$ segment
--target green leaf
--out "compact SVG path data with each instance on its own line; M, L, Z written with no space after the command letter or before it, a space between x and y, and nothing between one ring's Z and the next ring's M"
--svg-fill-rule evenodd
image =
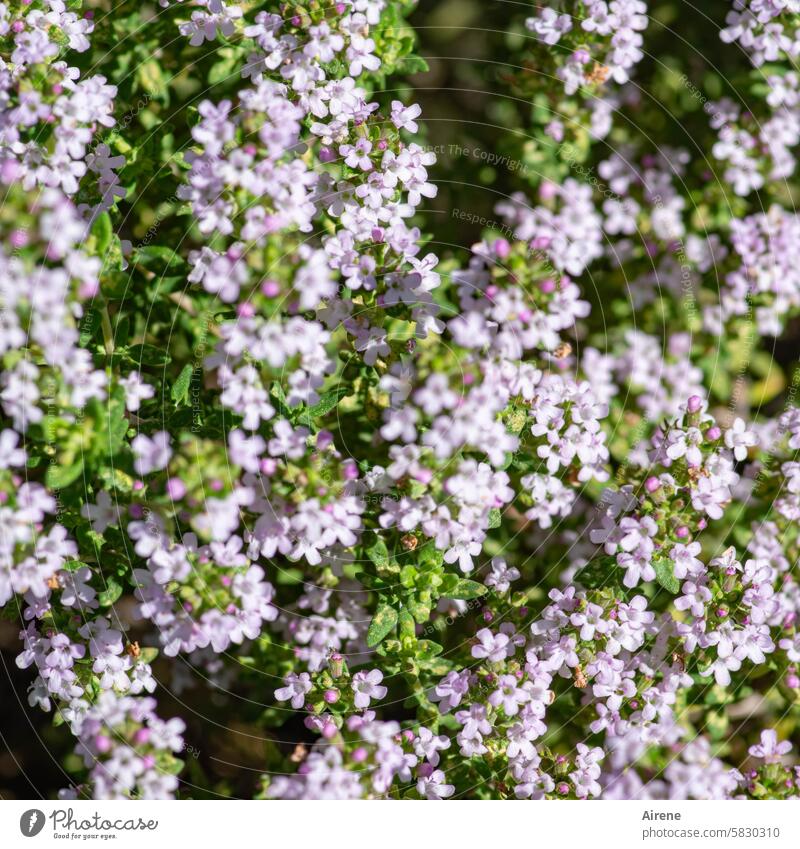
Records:
M663 557L656 559L653 563L657 581L664 589L676 595L680 590L680 581L675 577L673 563L670 559Z
M109 248L113 237L113 232L111 223L111 219L108 212L102 212L95 220L91 229L91 235L96 239L95 250L96 255L101 256L105 255Z
M408 638L415 638L415 622L413 617L405 607L402 607L399 613L399 635L401 639Z
M120 389L115 391L113 397L109 399L106 408L100 407L96 416L97 426L97 446L99 451L103 451L108 456L113 456L120 448L124 440L129 426L129 422L126 416L124 393Z
M501 523L501 511L497 508L492 508L489 513L489 522L488 526L490 529L500 527Z
M182 403L188 399L194 368L193 364L187 364L183 368L178 377L171 387L171 398L176 405Z
M414 55L405 57L399 65L396 72L403 75L409 75L417 73L425 73L430 69L424 57Z
M66 466L55 464L48 467L45 477L45 482L48 488L53 489L61 489L67 487L72 483L81 475L83 468L83 458L70 465Z
M156 60L149 60L140 64L136 70L136 78L142 89L149 94L157 96L161 95L166 91L167 87L166 80L159 64Z
M159 246L145 246L137 249L136 254L136 262L141 264L149 268L165 270L169 268L176 268L186 265L185 260L178 254L174 248Z
M157 366L163 366L171 361L171 357L165 350L149 344L138 344L132 346L128 349L127 356L138 365Z
M410 599L406 601L406 606L413 617L417 624L425 624L428 620L430 616L431 610L430 604L422 602L417 599Z
M97 597L97 601L101 607L107 607L115 603L121 597L123 590L123 586L111 576L106 581L106 589L99 593Z
M386 604L382 604L378 608L370 624L367 635L367 646L374 647L380 643L396 625L398 621L398 613L394 608Z
M467 579L457 579L454 581L445 580L442 586L442 594L448 598L460 600L470 600L482 596L487 592L486 586L481 583ZM449 578L455 577L453 576L446 576Z
M366 549L365 552L371 561L379 568L384 568L388 566L390 562L388 550L385 543L381 537L377 537L373 545Z
M276 381L272 385L270 391L270 395L274 401L279 412L284 418L290 419L292 415L291 411L288 406L284 390L280 383Z
M416 553L418 563L422 567L435 569L442 566L443 562L443 551L436 548L434 542L430 541L418 548Z
M80 323L79 330L79 346L86 347L95 335L101 324L101 317L100 312L96 309L92 308L85 313Z
M171 755L169 754L160 757L157 765L160 770L169 774L178 775L184 767L184 763Z
M306 426L311 426L314 419L325 415L336 407L344 397L352 392L351 387L338 387L322 395L320 399L317 403L303 411L298 418L298 422Z
M443 651L443 647L438 643L428 640L420 640L417 645L417 657L421 660L428 660L439 655Z

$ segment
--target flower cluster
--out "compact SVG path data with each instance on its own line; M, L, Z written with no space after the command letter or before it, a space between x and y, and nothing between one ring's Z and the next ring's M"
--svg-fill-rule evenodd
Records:
M642 48L643 40L641 33L648 25L647 4L638 0L595 0L586 4L563 3L554 5L568 7L563 12L549 4L541 7L537 15L526 20L526 28L545 44L551 46L569 42L569 51L556 75L563 81L566 94L571 96L581 87L602 84L610 77L617 83L628 82L630 69L643 58Z

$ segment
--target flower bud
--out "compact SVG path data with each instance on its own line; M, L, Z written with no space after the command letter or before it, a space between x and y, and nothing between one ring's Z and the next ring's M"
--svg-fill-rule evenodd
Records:
M333 679L337 679L343 676L344 668L344 658L337 652L335 652L330 655L328 662L329 671Z
M133 740L136 745L143 745L148 743L150 739L151 733L148 728L141 728L136 731L134 735Z
M503 238L497 238L493 244L493 249L498 258L503 259L507 258L510 255L511 249L509 242Z
M106 736L102 734L98 734L94 740L95 747L99 753L103 754L108 752L112 746L111 740Z
M355 763L361 763L365 761L368 756L368 752L366 748L362 747L358 747L352 752L351 756L351 760Z

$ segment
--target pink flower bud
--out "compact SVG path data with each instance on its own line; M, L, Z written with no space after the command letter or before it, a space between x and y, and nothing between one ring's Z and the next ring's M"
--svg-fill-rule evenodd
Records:
M434 474L432 470L425 468L421 468L413 475L414 479L421 483L426 484L430 483L432 479Z
M542 200L550 200L557 196L558 192L558 187L552 182L548 180L544 180L539 189L539 195ZM548 245L550 240L548 238Z
M336 679L342 676L344 669L344 660L341 654L335 652L330 655L328 663L330 672L333 678Z
M497 238L493 244L493 249L496 255L501 259L505 259L510 255L511 247L508 241L503 238Z
M97 751L102 754L107 753L111 749L112 745L111 740L106 736L102 734L98 734L94 740L94 744Z
M647 492L652 493L659 489L661 485L660 480L654 476L649 476L645 482L645 488Z
M265 280L261 285L260 289L263 295L270 298L275 297L280 293L280 286L278 282L273 280Z
M133 740L136 745L143 745L148 743L150 739L151 733L148 728L140 728L134 733Z

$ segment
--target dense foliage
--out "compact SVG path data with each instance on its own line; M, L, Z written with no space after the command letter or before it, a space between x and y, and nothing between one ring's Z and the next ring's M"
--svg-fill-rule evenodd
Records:
M800 1L722 0L688 12L678 0L437 5L395 0L273 2L14 0L0 4L0 357L0 608L19 636L16 665L27 672L29 707L53 716L52 747L73 781L63 797L464 798L790 798L798 795L800 724L800 422L798 352L800 221L794 207L800 124ZM419 58L414 27L460 31L441 21L458 6L490 97L447 55ZM418 101L454 116L463 97L463 125L423 113Z

